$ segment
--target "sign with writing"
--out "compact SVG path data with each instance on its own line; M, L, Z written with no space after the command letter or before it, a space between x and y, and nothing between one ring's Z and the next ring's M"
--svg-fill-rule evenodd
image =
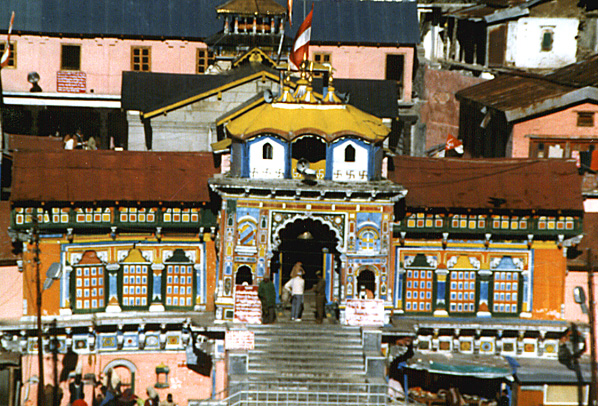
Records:
M57 92L76 93L86 93L86 73L77 71L57 71Z
M254 349L254 333L250 331L240 330L235 330L231 331L225 331L225 350L250 350Z
M377 325L384 325L384 302L380 299L347 299L345 314L346 324L354 326Z
M234 295L234 321L244 323L257 324L261 324L261 303L258 296L258 287L254 286L236 285Z

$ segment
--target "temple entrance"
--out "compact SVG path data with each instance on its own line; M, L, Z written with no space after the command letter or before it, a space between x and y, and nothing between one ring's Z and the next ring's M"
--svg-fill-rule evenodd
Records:
M311 289L317 281L316 271L323 270L324 251L337 254L336 246L337 242L335 233L326 225L318 221L309 219L304 220L298 220L288 225L284 229L280 231L280 238L281 242L278 252L273 253L280 260L279 268L282 286L289 280L292 267L298 261L302 262L305 273L303 277L305 280L305 290Z
M375 279L375 273L371 270L366 268L362 270L359 274L357 279L358 289L358 297L364 299L375 298L373 292L376 292Z
M238 285L242 285L245 281L249 285L253 285L253 281L251 269L249 266L244 265L238 268L235 278L235 284Z

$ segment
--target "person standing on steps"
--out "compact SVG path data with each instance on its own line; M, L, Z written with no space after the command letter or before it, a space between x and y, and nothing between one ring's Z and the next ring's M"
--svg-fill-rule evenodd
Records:
M291 292L291 321L301 321L301 312L303 304L303 298L305 282L302 277L304 272L301 262L297 262L293 267L291 273L291 279L285 284L284 288Z
M316 323L321 324L325 316L325 311L324 313L326 298L326 285L325 280L322 275L322 271L318 270L316 273L317 279L317 283L314 285L313 290L315 292L316 310Z
M276 299L276 294L274 285L269 276L270 275L265 275L263 279L260 283L258 289L258 296L261 302L262 310L262 324L269 324L274 322L276 317L275 309Z

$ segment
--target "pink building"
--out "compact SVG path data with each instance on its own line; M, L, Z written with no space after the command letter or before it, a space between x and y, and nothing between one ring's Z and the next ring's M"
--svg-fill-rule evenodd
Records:
M11 12L15 10L15 20L10 43L12 53L7 67L2 70L4 102L10 118L3 121L4 132L37 135L65 135L81 128L84 137L94 136L101 148L128 145L127 119L121 108L122 73L128 71L194 75L227 71L237 58L253 47L258 47L274 60L285 60L295 32L303 19L302 4L295 4L293 27L289 26L286 7L272 0L260 5L261 10L252 10L256 5L244 0L222 3L215 0L201 0L197 2L162 1L149 8L142 2L124 10L116 0L99 3L89 0L69 6L54 4L54 0L34 0L0 4L0 17L5 16L7 25ZM338 68L337 78L370 79L387 79L396 81L400 91L396 98L409 105L411 101L415 46L419 41L416 2L365 3L352 1L339 11L329 0L315 3L310 59ZM0 37L0 51L6 47L6 35ZM43 18L33 10L44 10ZM167 100L172 94L161 94ZM358 14L361 19L348 18Z

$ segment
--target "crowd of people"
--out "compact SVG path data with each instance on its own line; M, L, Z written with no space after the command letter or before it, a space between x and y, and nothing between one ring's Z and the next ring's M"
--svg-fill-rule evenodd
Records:
M69 150L78 149L93 150L97 150L97 143L93 135L91 135L85 138L80 129L76 129L78 130L73 134L68 133L64 136L63 141L64 145L64 149Z
M291 305L291 321L301 322L304 305L305 279L303 279L304 271L302 262L298 261L292 268L289 281L284 286L281 293L281 299L284 305L290 301ZM261 302L262 310L262 324L268 324L273 323L276 319L276 314L275 310L276 302L276 295L274 283L269 275L265 275L258 287L258 296ZM326 284L321 271L316 271L317 282L311 289L315 294L316 318L316 323L321 324L325 316L325 311L326 295L325 288Z
M91 405L85 400L84 385L81 374L78 371L69 381L69 406L176 406L173 400L173 396L170 392L164 401L161 401L157 392L153 386L146 387L146 397L140 397L134 394L131 388L122 384L119 376L114 370L109 369L99 381L94 383L93 398ZM52 402L46 403L48 405L52 405Z

